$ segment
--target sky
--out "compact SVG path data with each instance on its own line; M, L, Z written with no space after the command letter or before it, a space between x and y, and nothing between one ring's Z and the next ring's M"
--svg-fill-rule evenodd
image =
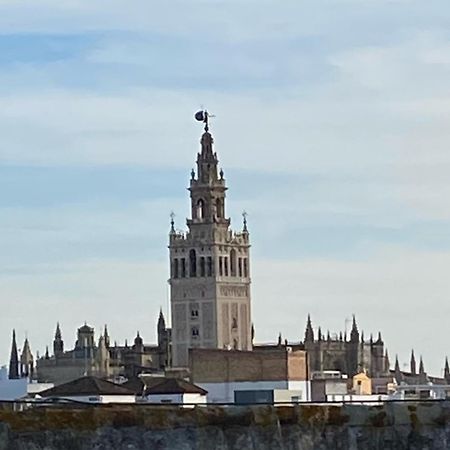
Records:
M302 339L308 312L314 325L335 334L345 330L353 313L366 337L381 330L392 364L397 353L404 368L412 348L423 357L427 372L441 376L450 341L450 5L448 0L314 0L308 1L224 0L147 2L65 0L32 2L0 0L0 364L8 362L12 328L16 329L19 348L27 335L33 352L45 352L59 320L67 348L73 347L77 330L85 321L99 331L107 323L112 341L132 341L138 329L146 342L155 343L159 308L168 316L168 249L169 213L174 210L177 229L184 229L189 209L187 186L203 131L192 115L204 106L215 115L210 127L229 188L226 208L235 229L241 229L241 211L247 210L252 244L252 313L257 342L276 341L279 332L292 342Z

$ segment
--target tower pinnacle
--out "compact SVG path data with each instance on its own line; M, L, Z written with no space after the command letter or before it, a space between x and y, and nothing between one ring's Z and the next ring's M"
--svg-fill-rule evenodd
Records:
M17 347L16 340L16 334L14 329L13 328L12 337L12 341L10 358L9 367L9 379L18 379L19 377L19 363Z

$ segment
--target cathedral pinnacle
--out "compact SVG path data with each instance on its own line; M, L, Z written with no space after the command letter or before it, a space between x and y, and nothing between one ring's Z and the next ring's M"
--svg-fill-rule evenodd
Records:
M359 342L359 332L357 326L355 315L353 315L352 327L350 335L350 341L355 343L358 342Z
M448 383L450 379L450 370L448 358L447 356L445 359L444 375L444 379L445 378Z
M304 341L305 343L310 342L314 342L314 333L311 322L310 314L308 314L307 323L305 333Z
M19 364L17 347L16 340L16 334L14 329L13 328L11 350L9 368L9 379L15 379L19 378Z
M175 233L175 229L174 225L175 223L174 221L175 215L173 211L170 213L170 217L171 221L170 222L171 226L170 233L173 234Z
M243 211L242 215L243 219L243 230L244 232L248 232L247 221L247 217L248 215L246 211Z
M410 369L411 375L416 375L416 362L413 348L411 352L410 365Z

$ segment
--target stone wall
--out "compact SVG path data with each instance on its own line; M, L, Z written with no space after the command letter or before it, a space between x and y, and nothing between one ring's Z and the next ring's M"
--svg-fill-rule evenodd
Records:
M425 402L420 403L390 403L379 406L367 406L355 405L333 406L301 405L293 407L276 407L266 406L221 408L217 407L199 407L192 409L179 409L173 406L128 406L48 407L43 406L22 412L0 411L0 450L87 450L126 449L241 450L245 449L260 450L278 449L282 450L361 449L396 449L450 449L450 402Z
M192 383L215 383L249 381L279 381L283 380L300 381L307 379L306 351L301 350L289 352L284 347L267 350L239 351L214 349L200 349L194 348L189 350L189 355L191 379Z

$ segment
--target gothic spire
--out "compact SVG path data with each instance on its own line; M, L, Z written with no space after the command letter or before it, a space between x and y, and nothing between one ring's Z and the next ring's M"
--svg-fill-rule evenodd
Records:
M160 308L160 310L157 327L159 333L167 329L166 328L165 319L162 310L162 308Z
M424 375L425 373L424 365L423 361L422 356L420 356L419 369L419 375Z
M416 368L416 362L413 348L411 352L410 363L410 369L411 375L417 375Z
M175 223L174 221L175 215L173 211L170 214L170 220L171 218L170 225L171 225L170 230L170 234L175 234ZM194 177L195 177L195 174L193 170L192 172Z
M314 342L314 333L311 322L310 314L308 314L307 323L305 333L304 341L305 343L310 342Z
M322 341L323 336L322 335L321 328L319 325L318 332L318 341Z
M357 327L355 315L353 313L353 318L352 327L350 335L350 342L355 343L359 342L359 332Z
M60 326L59 322L57 322L55 334L55 340L58 339L58 340L62 338L60 327Z
M104 341L106 348L109 348L110 346L110 339L106 323L104 327L104 332L103 337L104 335Z
M398 384L403 380L403 375L401 372L398 357L398 355L396 355L395 365L394 370L394 377Z
M20 358L20 377L30 377L33 375L34 367L34 359L32 354L29 343L28 338L25 338L24 344Z
M444 376L444 377L448 384L450 381L450 369L449 364L448 357L445 358Z
M278 346L281 346L282 344L282 335L280 331L279 333L277 343Z
M59 322L57 322L54 340L53 343L53 352L55 356L55 357L61 355L64 351L64 343L62 339L62 336Z
M18 379L19 377L19 363L16 339L15 329L13 329L11 350L9 366L9 379Z
M386 373L388 374L390 370L390 363L388 354L388 350L386 348L385 352L384 361L384 368Z

